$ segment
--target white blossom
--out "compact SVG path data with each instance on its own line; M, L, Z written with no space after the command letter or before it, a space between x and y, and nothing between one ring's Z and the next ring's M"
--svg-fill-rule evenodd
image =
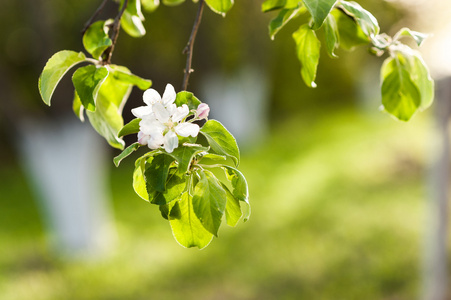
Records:
M187 137L189 136L196 137L200 131L199 125L184 121L190 112L189 107L185 104L179 107L174 103L176 98L176 93L172 85L168 84L162 98L156 90L152 89L146 90L143 95L143 100L147 105L132 109L132 113L138 118L142 118L139 124L140 128L138 135L138 142L143 145L147 145L150 149L157 149L162 146L170 154L174 149L178 147L178 136Z

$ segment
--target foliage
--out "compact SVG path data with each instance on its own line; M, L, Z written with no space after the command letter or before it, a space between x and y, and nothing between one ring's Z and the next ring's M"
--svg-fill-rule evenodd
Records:
M146 33L142 8L152 13L159 5L159 0L120 0L118 8L118 15L113 19L94 21L103 4L89 21L83 32L83 47L93 58L89 58L82 52L63 50L53 55L46 64L39 79L39 90L44 102L49 106L54 91L61 79L70 69L79 64L85 64L74 71L72 78L74 89L73 111L83 122L85 110L92 127L113 147L124 151L113 160L116 166L125 158L146 144L150 150L136 160L133 175L133 188L140 197L153 204L158 205L162 216L169 221L175 238L182 246L204 248L216 236L223 219L231 226L235 226L240 218L247 220L250 212L246 179L237 168L240 161L240 154L236 140L218 120L206 120L201 129L195 122L207 119L209 108L191 93L186 91L191 68L193 46L205 3L213 12L224 16L233 7L234 0L197 0L199 8L190 38L184 51L187 55L183 92L177 93L169 89L161 98L155 90L149 88L153 82L135 75L128 69L111 63L120 28L133 37L143 37ZM298 58L301 64L301 76L308 87L317 87L315 82L320 56L321 43L316 33L324 28L326 49L329 56L336 57L335 50L339 47L350 50L359 45L366 44L370 46L370 52L378 56L389 54L382 67L381 74L382 103L386 111L400 120L407 121L419 110L425 109L432 103L434 85L426 65L417 51L400 42L401 37L412 37L419 46L427 36L404 27L393 37L380 33L379 24L374 16L355 2L339 0L267 0L262 5L262 12L279 11L278 15L269 23L269 35L273 39L284 26L301 15L309 13L311 17L309 22L301 25L293 34ZM143 98L148 106L131 110L137 118L124 126L121 112L133 86L145 91ZM122 136L138 133L138 142L125 147ZM173 6L181 4L186 0L162 0L163 5ZM224 172L225 180L218 179L218 171ZM233 166L222 163L228 160L232 162Z

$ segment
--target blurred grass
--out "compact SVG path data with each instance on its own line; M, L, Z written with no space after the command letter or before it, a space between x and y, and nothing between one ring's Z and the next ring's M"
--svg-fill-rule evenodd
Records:
M42 222L21 171L12 166L0 169L0 182L2 193L0 216L0 300L79 299L413 299L418 297L425 200L424 175L424 161L428 124L426 116L418 116L408 124L397 122L382 114L370 115L343 110L321 116L301 116L278 122L262 148L243 154L241 169L249 181L252 207L251 220L233 229L224 226L215 240L204 250L182 248L173 239L168 222L160 217L158 209L139 199L131 188L132 159L112 171L111 182L118 233L117 243L109 254L99 260L68 261L54 256L47 245Z

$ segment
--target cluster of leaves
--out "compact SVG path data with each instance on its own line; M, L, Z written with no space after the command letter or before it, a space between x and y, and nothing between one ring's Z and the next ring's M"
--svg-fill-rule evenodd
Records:
M389 54L382 66L381 73L381 82L382 104L384 109L399 120L408 121L416 111L425 109L430 106L433 100L434 83L430 76L428 69L419 52L400 42L400 37L411 36L419 47L427 36L404 27L393 38L383 33L381 34L377 19L368 11L363 8L356 2L339 0L290 0L266 0L262 5L262 11L266 12L278 10L278 15L269 23L269 34L272 39L291 20L307 12L312 16L307 24L303 24L293 34L298 58L301 64L301 76L308 87L316 87L315 81L320 55L321 43L315 32L321 29L324 31L326 49L329 56L336 57L335 51L338 47L349 51L360 45L369 45L370 53L381 57L385 52Z
M235 226L239 220L243 217L245 221L249 218L250 210L248 199L248 188L246 180L242 173L236 168L239 164L240 156L238 146L234 137L221 123L215 120L208 120L200 130L201 136L184 138L179 136L179 147L169 154L161 148L146 153L136 160L133 176L133 186L136 193L142 198L152 204L158 205L163 217L169 221L175 238L182 246L204 248L209 244L213 237L218 235L218 231L224 216L229 226ZM196 110L200 102L191 92L178 92L175 103L178 107L185 104L192 110ZM124 126L118 136L122 136L139 132L139 123L142 119L136 118ZM143 146L137 142L128 147L118 156L113 160L117 166L124 158ZM209 170L225 172L225 180L221 181L216 177L215 173ZM233 162L234 167L224 164L228 158ZM214 164L210 162L219 162Z
M214 12L220 14L224 16L232 7L234 3L234 0L205 0L205 2L210 9ZM160 0L141 0L143 6L147 11L151 12L155 10L159 6ZM182 4L187 0L162 0L162 4L169 6L176 6ZM199 0L193 0L193 2L199 2Z

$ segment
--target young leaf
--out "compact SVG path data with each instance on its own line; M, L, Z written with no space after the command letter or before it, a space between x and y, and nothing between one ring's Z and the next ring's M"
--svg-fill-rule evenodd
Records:
M249 203L245 202L243 202L242 204L241 202L241 207L243 215L243 221L245 222L249 220L251 213L251 208Z
M225 214L227 226L228 225L232 227L235 227L242 215L240 204L238 199L236 199L224 185L222 185L224 189L226 192L227 204L226 202Z
M320 48L320 43L316 36L315 32L306 24L303 24L297 31L293 33L293 37L296 43L297 52L298 58L301 64L301 74L304 81L309 87L316 87L316 83L314 81L316 77L318 62L319 64Z
M74 66L79 63L86 61L86 56L82 52L78 53L73 51L64 50L59 52L58 52L51 57L46 64L39 78L38 85L40 94L43 100L46 104L50 106L51 98L56 87L59 82L67 71Z
M234 3L234 0L205 0L206 3L210 8L213 12L220 14L224 16L230 10Z
M131 134L138 133L140 129L139 122L140 124L141 119L137 118L135 118L128 123L119 131L118 136L119 137L125 136Z
M213 174L207 170L197 172L199 180L194 189L194 193L192 202L193 204L193 210L205 229L206 229L217 237L219 227L220 227L222 217L224 213L227 200L226 199L226 193L222 186Z
M381 88L382 96L382 103L386 111L388 112L400 120L405 121L409 120L417 110L421 103L421 96L417 87L410 77L405 59L401 55L397 55L394 57L389 57L384 63L381 71L383 83Z
M108 33L109 29L108 25L112 23L112 19L106 21L102 20L94 23L87 29L83 36L83 44L87 52L91 54L94 59L100 59L102 54L108 47L112 45L112 41L109 37Z
M123 106L129 95L132 87L130 84L125 84L117 80L112 76L108 76L104 83L102 85L99 91L96 102L96 112L87 111L87 115L94 129L107 140L110 145L114 147L122 150L125 144L123 140L118 137L118 132L123 128L123 120L121 114Z
M282 9L276 17L270 21L269 26L269 34L271 39L274 40L276 34L292 19L298 16L306 11L306 8L302 6L294 9Z
M177 148L171 153L168 154L178 161L178 172L182 174L188 172L190 166L193 158L197 154L208 150L208 148L199 146L181 146Z
M357 46L366 44L370 43L371 39L364 33L360 27L353 18L347 15L340 10L334 9L331 13L336 21L339 34L340 47L346 50L353 50Z
M377 19L369 12L361 7L359 4L353 1L340 1L341 6L348 15L352 16L359 25L362 30L366 36L371 37L376 36L380 30Z
M223 165L222 167L225 172L227 179L231 182L233 189L233 193L232 193L234 197L241 201L248 202L248 185L246 180L244 176L240 171L235 168L231 167L232 166Z
M432 103L434 98L434 82L430 75L429 71L424 61L421 56L417 51L413 51L413 54L411 60L411 65L409 73L413 81L418 88L421 95L421 101L420 108L425 109L429 107Z
M395 41L404 36L409 36L413 38L419 47L420 46L421 46L424 41L428 36L429 35L425 34L411 30L408 28L402 28L395 34L394 39Z
M143 25L142 21L144 21L144 17L141 11L141 0L129 0L126 8L122 16L121 21L122 28L132 37L141 37L145 35L146 31ZM123 5L123 0L121 2Z
M141 146L138 142L132 144L123 151L117 156L113 159L113 161L116 167L118 167L121 161L135 151Z
M339 35L336 21L332 14L329 14L325 21L324 25L326 44L327 51L330 57L336 58L338 56L334 54L335 49L339 47Z
M146 183L144 175L146 163L146 160L151 162L153 158L153 157L146 158L145 156L142 156L135 161L135 168L133 174L133 187L135 192L143 199L147 201L149 201L149 196L147 192L146 185Z
M181 4L185 2L185 0L164 0L162 1L164 5L169 6L176 6Z
M177 93L175 102L174 102L178 107L184 105L182 104L186 104L189 108L190 110L197 109L197 108L201 102L200 100L195 97L193 93L185 91L183 91L178 93Z
M285 4L286 4L286 0L267 0L263 2L262 7L262 12L268 12L270 11L279 9L284 8Z
M235 139L231 133L219 122L215 120L208 120L201 129L200 133L204 135L206 138L213 151L220 155L225 155L231 157L237 167L240 160L240 155L237 143Z
M193 209L193 198L187 193L183 193L178 202L178 206L180 218L170 219L170 223L174 237L181 246L188 248L193 247L197 247L201 249L205 248L211 242L213 235L204 228L199 220L196 216Z
M74 92L74 96L73 105L72 107L75 114L80 120L82 122L84 122L84 108L82 104L80 99L77 94L75 90Z
M141 0L143 9L148 12L151 13L155 11L159 6L160 2L159 0Z
M166 183L169 173L169 169L171 165L175 159L167 154L161 154L154 157L148 168L146 168L145 173L147 191L149 195L155 191L160 192L164 192L166 189Z
M131 73L128 69L115 69L112 73L112 74L117 80L127 84L131 84L137 86L140 90L145 90L151 87L152 83L152 81L147 79L144 79Z
M169 203L179 198L182 193L186 190L187 180L187 176L178 174L175 169L171 169L169 173L167 182L166 183L166 187L164 192L160 192L158 191L153 194L151 202L153 204L164 205Z
M333 8L337 1L338 0L302 0L304 4L312 16L313 18L313 25L312 29L315 30L319 29L321 27L325 20L328 15Z
M76 91L83 105L87 110L91 111L95 111L95 106L97 95L101 86L107 77L109 73L106 67L97 67L93 65L87 65L89 66L82 67L76 70L73 75L72 80Z
M209 159L218 161L219 160L223 160L223 161L227 159L227 157L222 155L219 155L211 153L208 153L204 155L203 154L202 159Z

